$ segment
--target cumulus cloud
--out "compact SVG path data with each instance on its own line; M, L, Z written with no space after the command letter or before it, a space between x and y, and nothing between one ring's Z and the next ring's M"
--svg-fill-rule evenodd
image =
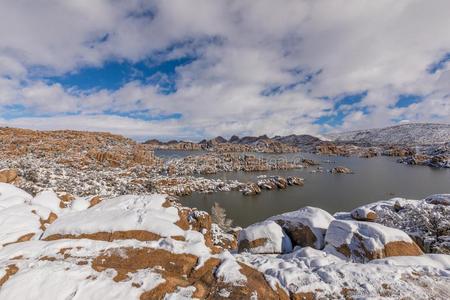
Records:
M450 53L450 20L447 15L450 10L450 3L445 0L422 1L316 0L250 1L164 0L98 1L79 0L73 1L45 0L27 1L3 1L0 6L0 120L3 125L53 129L67 128L112 131L134 137L173 137L198 139L215 135L317 133L328 131L364 128L390 125L406 120L424 122L450 122L450 66L443 60L436 71L431 73L429 67ZM159 77L174 81L175 90L162 94L158 85L143 78L132 78L117 89L100 88L84 90L76 86L63 85L48 79L82 72L85 67L101 67L109 61L134 63L151 60L158 63L188 56L195 59L174 68L175 76L162 73ZM395 103L402 94L420 95L422 100L406 107L396 107ZM345 95L368 91L360 102L338 107L337 103ZM328 116L339 116L334 123L319 122ZM161 117L174 115L180 116L174 119Z

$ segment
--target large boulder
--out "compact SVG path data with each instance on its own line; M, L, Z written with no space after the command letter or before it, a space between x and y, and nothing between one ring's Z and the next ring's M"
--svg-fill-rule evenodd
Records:
M240 252L247 251L254 254L263 254L286 253L292 251L292 244L290 239L280 226L274 221L268 220L266 221L254 224L240 231L238 238L238 251Z
M332 253L356 262L365 262L376 259L393 256L415 256L424 254L421 250L411 238L405 232L376 223L341 220L333 220L330 224L325 237L326 246L325 251Z
M274 221L281 226L290 238L294 246L299 246L304 247L309 246L318 249L322 249L324 246L324 240L325 234L330 222L334 220L334 217L327 212L319 208L309 207L305 207L295 211L286 213L268 218L273 221Z

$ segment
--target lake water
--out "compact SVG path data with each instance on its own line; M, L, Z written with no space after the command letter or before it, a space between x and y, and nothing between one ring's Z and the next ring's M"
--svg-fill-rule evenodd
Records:
M298 209L305 206L313 206L321 208L333 214L338 211L348 211L358 206L372 202L398 197L414 199L420 199L435 193L450 193L450 169L437 169L421 166L413 166L396 163L396 159L389 157L378 157L369 159L353 157L319 156L311 154L296 153L277 155L269 154L261 155L269 159L274 159L284 158L290 160L302 157L313 159L320 162L325 171L323 173L310 173L316 167L310 167L306 169L284 170L277 170L265 172L229 172L203 176L208 178L235 179L244 182L257 180L257 176L263 175L297 176L305 178L305 183L304 187L291 186L284 190L264 191L260 194L255 196L245 196L240 192L221 192L210 194L193 193L195 194L181 198L183 205L193 207L210 212L212 205L217 201L226 211L228 216L239 226L246 226L274 215ZM330 174L326 170L335 166L344 166L352 169L355 174ZM193 155L180 151L174 151L180 156ZM203 154L200 150L193 154Z

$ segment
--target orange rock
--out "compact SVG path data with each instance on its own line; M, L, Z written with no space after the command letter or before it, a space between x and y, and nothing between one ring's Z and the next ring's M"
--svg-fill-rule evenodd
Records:
M17 273L19 270L17 266L13 265L8 265L6 269L6 274L1 278L0 279L0 287L7 281L8 281L10 277Z
M10 183L12 182L18 177L17 170L11 169L7 169L5 170L0 170L0 182L5 183Z

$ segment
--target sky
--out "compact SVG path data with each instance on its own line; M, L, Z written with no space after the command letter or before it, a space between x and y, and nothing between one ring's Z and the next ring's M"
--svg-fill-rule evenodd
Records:
M113 0L6 0L0 2L0 126L20 127L44 130L67 129L114 132L140 140L148 138L197 140L215 136L313 134L388 126L408 122L450 123L450 1L446 0L258 0L164 0L154 1L132 0L125 1Z

